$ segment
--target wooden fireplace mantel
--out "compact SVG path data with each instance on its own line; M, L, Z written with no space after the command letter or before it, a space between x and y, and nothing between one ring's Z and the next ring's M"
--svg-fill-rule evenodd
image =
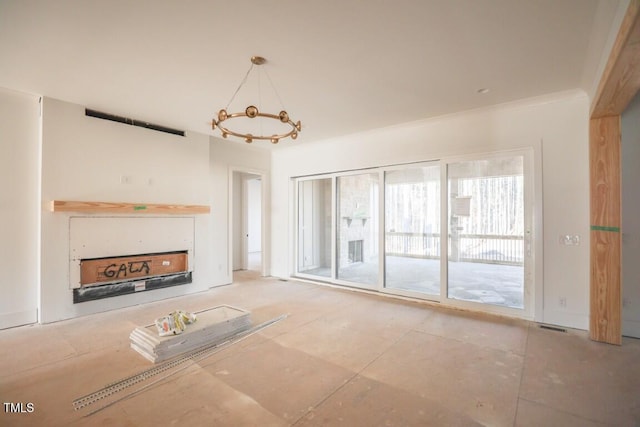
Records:
M50 208L52 212L78 212L89 213L140 214L206 214L210 213L210 206L206 205L188 205L166 204L129 203L109 202L71 201L52 200Z

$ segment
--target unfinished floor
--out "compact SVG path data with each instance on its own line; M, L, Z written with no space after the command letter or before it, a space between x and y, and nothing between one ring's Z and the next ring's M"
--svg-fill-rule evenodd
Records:
M47 325L35 325L0 331L0 397L4 403L33 403L33 412L0 414L0 425L51 426L147 426L170 425L203 426L304 426L327 425L360 426L601 426L640 426L640 340L624 339L621 347L591 342L584 331L555 332L528 322L448 310L424 304L305 283L261 278L247 272L238 274L234 284L193 295ZM72 401L110 383L148 368L152 364L129 348L129 332L174 309L195 311L222 304L233 305L251 310L255 324L289 313L289 317L136 394L88 416L86 410L74 411ZM87 408L99 409L100 402Z

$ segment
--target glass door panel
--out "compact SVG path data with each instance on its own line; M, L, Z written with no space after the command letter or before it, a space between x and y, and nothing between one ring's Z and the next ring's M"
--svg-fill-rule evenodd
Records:
M301 273L328 278L332 277L331 264L331 244L332 204L331 178L298 181L298 244L297 271Z
M405 168L385 172L385 287L401 291L416 292L436 296L440 296L440 208L441 204L440 181L440 166L435 165Z
M379 173L367 173L363 174L339 176L337 180L337 207L337 279L350 282L357 286L372 289L378 287L379 251L379 194Z
M525 225L523 155L450 163L447 170L448 180L448 221L449 230L447 298L520 309L524 309L524 247Z

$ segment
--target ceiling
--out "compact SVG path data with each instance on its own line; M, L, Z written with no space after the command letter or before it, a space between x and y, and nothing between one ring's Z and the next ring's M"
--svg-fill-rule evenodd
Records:
M616 17L628 0L329 0L322 1L282 0L187 1L127 0L92 1L80 0L0 0L0 87L61 99L105 112L185 130L218 136L209 124L219 109L226 106L249 68L251 55L262 55L269 61L255 70L230 107L230 111L240 111L259 96L262 110L279 110L278 96L293 119L302 121L303 129L297 141L283 140L278 147L320 140L560 91L582 89L592 94L610 38L617 32ZM268 147L272 144L261 140L253 144ZM489 93L478 94L480 88L489 88ZM274 97L269 78L278 93Z

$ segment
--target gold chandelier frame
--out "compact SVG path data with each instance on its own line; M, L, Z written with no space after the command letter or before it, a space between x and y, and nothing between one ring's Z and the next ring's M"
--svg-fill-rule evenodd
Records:
M227 111L228 106L233 100L246 81L254 65L261 65L267 62L265 58L258 56L254 56L250 59L252 64L226 108L221 109L218 113L217 118L212 120L212 130L219 129L223 138L226 138L230 135L235 137L242 138L248 143L258 140L268 140L275 144L281 139L289 137L293 140L297 139L298 133L303 129L300 120L294 123L284 109L277 114L267 113L260 112L256 106L252 105L248 106L243 112L229 113ZM235 131L222 124L225 121L241 117L246 117L251 119L259 117L275 120L290 126L292 129L284 133L268 135L256 135ZM273 90L277 93L274 86Z

